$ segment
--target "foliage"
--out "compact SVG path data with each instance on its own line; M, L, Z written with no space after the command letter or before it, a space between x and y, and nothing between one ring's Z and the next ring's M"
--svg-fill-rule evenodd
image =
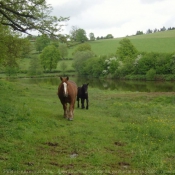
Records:
M147 71L146 75L146 79L149 80L155 80L156 70L155 71L152 67L149 71Z
M79 28L75 26L73 26L71 31L70 32L70 37L72 41L80 42L81 43L87 41L88 39L86 35L86 31L83 29Z
M19 71L19 70L18 66L14 65L7 65L5 68L6 75L10 77L11 76L16 76L18 71Z
M66 57L68 55L68 51L67 46L65 43L61 43L61 45L60 43L58 48L59 48L60 55L62 59Z
M83 29L78 29L76 32L76 41L80 42L84 42L88 40L87 36L86 35L86 31Z
M44 34L45 35L42 35L38 37L37 38L35 42L36 50L40 52L47 46L49 45L50 41L49 37L48 36Z
M35 57L31 58L30 65L28 70L28 74L32 76L35 75L41 75L43 73L43 69L41 65L41 60L37 57L39 56L33 56Z
M121 60L124 60L125 57L129 57L133 58L138 52L136 48L135 47L128 38L123 38L119 43L120 45L117 49L117 56L119 56Z
M138 61L137 62L138 64L136 66L134 72L135 70L135 74L146 74L148 70L149 71L151 68L155 69L156 58L156 54L154 53L148 53L143 55L142 55Z
M40 56L42 67L43 65L44 70L48 70L51 71L51 70L56 68L57 66L58 61L61 59L59 51L54 45L48 45L50 46L46 46Z
M157 78L156 74L160 75L161 74L167 75L173 73L175 65L174 56L173 54L160 53L156 53L152 52L153 53L141 53L137 55L132 57L128 56L123 57L123 60L120 59L120 57L108 56L104 59L95 57L88 59L85 63L81 64L81 59L75 63L77 64L76 70L78 70L79 74L81 74L91 76L105 76L109 77L118 78L131 77L131 76L128 75L133 75L132 77L138 78L134 75L139 75L141 78L145 79L145 77L149 80L157 79ZM99 64L100 60L103 64L104 65Z
M110 58L105 60L104 63L104 68L105 68L102 73L104 74L102 75L113 74L114 74L118 68L120 63L119 64L119 59L116 58L116 57L112 57Z
M28 40L23 38L19 38L21 37L15 33L11 32L7 26L3 27L5 26L0 25L0 38L1 42L0 43L1 49L1 53L0 62L4 67L8 67L7 69L18 67L18 63L17 62L18 58L24 57L27 53L28 55L30 51L30 44Z
M136 35L142 35L143 33L143 31L138 31L137 30Z
M1 40L0 44L1 52L0 61L1 65L2 63L7 57L6 52L7 54L7 48L8 50L6 42L5 39L6 41L6 36L10 34L10 30L9 32L8 27L3 27L5 26L0 25L0 42Z
M65 72L68 66L65 61L63 61L60 63L61 69L61 70L63 73L64 75L65 73Z
M74 55L74 61L73 66L78 73L79 74L83 74L85 64L86 60L93 57L94 56L93 52L89 51L91 50L86 50L84 51L77 51Z
M21 56L22 58L29 57L32 50L31 42L30 42L28 38L24 38L23 40L22 51Z
M89 35L90 40L93 41L95 40L94 32L93 34L92 31Z
M66 21L70 18L64 18L62 17L58 18L54 16L50 16L51 11L52 9L50 5L46 4L46 0L37 0L33 1L29 0L24 1L18 0L15 1L11 0L7 0L5 1L0 1L0 20L2 25L8 26L15 30L15 31L19 31L24 33L28 33L28 31L34 30L38 31L43 34L48 34L53 36L53 35L57 36L56 32L60 31L61 27L62 27L61 22Z
M140 55L139 59L135 59L134 67L135 66L134 70L135 74L146 74L151 68L156 70L156 73L159 74L167 74L172 73L172 62L171 64L172 58L172 54L153 53L153 52L151 53L145 53L141 55Z
M77 26L72 26L72 28L70 32L70 37L71 41L76 41L76 35L78 28Z
M114 38L112 34L108 34L105 38L106 39L110 39Z
M87 43L83 43L79 45L73 53L73 55L77 53L75 52L87 51L91 51L91 45L90 45Z
M171 61L170 59L171 70L174 75L175 73L175 55L173 53L172 57Z
M88 61L87 59L84 65L83 71L83 75L88 75L90 77L98 77L98 78L102 76L102 71L104 70L104 66L103 61L104 63L104 58L98 57L91 57L93 58L89 58Z
M157 53L156 56L156 61L155 65L156 73L159 74L168 74L172 73L171 68L171 64L172 54L163 54L163 53L161 54Z

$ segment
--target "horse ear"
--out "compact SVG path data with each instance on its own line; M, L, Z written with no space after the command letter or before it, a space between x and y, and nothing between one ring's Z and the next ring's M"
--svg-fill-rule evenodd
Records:
M62 77L60 77L61 82L62 81Z
M67 80L69 80L69 77L67 75Z

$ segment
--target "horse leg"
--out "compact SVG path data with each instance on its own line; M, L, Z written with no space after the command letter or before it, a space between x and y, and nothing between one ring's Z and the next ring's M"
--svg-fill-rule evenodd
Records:
M79 98L77 98L78 105L77 106L79 109Z
M74 103L70 103L69 109L69 113L68 120L73 120L74 110Z
M87 97L86 102L86 108L87 110L89 106L89 102Z
M84 109L85 108L84 105L84 98L81 98L81 108Z
M65 102L63 105L64 115L64 117L67 118L68 117L67 104Z

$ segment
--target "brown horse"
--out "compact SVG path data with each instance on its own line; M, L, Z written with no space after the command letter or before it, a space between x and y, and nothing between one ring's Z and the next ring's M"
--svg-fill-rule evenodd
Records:
M74 112L74 106L76 101L77 91L77 86L75 82L71 81L69 81L69 77L64 77L66 78L60 77L61 81L62 81L59 86L58 89L58 93L57 93L60 100L63 106L64 113L64 117L68 119L69 120L73 120ZM69 111L67 108L67 103L69 103Z

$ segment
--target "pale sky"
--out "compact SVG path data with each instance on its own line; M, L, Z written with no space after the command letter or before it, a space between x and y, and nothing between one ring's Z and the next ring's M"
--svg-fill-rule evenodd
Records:
M61 33L62 34L70 34L73 25L79 28L84 29L88 38L91 31L97 37L105 36L108 34L113 34L114 38L119 37L124 37L128 35L136 34L137 31L143 31L144 33L149 29L154 30L155 28L159 29L164 26L167 28L171 27L175 27L175 0L46 0L47 4L51 4L53 8L52 15L59 17L70 17L70 19L67 23L67 25Z

